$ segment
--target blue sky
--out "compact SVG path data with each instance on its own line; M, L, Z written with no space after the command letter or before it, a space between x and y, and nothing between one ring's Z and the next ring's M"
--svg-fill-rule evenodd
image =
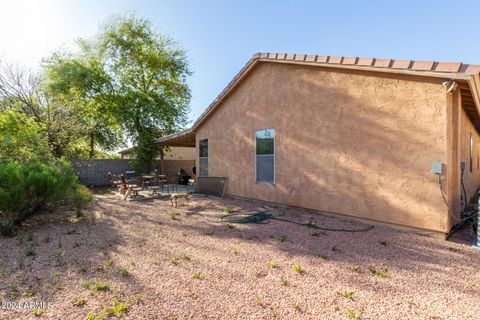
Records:
M5 60L15 62L36 68L41 58L60 47L71 47L75 38L92 36L97 32L99 24L112 14L134 13L151 20L159 31L175 38L187 52L194 73L190 80L192 92L192 105L191 120L196 119L255 52L278 52L425 60L448 61L461 61L467 63L480 63L480 1L308 1L205 1L91 0L0 0L0 57Z

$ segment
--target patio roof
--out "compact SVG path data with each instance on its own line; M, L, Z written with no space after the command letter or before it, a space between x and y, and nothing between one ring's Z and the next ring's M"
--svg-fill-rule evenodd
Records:
M162 137L156 140L156 142L163 146L182 147L190 147L194 148L196 145L195 133L192 128Z

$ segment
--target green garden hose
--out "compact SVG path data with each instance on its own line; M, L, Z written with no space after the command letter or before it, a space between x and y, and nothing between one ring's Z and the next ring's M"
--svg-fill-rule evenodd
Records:
M268 223L272 220L276 220L295 224L301 226L325 231L342 232L364 232L368 231L373 228L373 225L368 225L367 227L359 229L332 228L321 227L313 223L301 223L294 221L280 218L276 217L269 211L261 211L256 213L244 216L243 218L225 220L231 217L238 217L238 214L231 214L225 215L221 217L222 222L241 224L264 224Z

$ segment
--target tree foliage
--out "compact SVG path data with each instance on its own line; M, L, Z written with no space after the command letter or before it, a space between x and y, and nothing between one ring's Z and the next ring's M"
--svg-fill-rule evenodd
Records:
M71 106L70 101L61 101L45 89L43 75L24 68L17 67L4 63L0 63L0 112L11 111L17 112L29 117L37 124L43 128L45 137L52 152L55 157L74 155L83 138L81 133L82 129L79 122L80 117Z
M41 125L34 121L33 117L12 110L8 110L0 113L0 163L10 161L15 161L25 163L31 163L36 161L40 161L46 163L51 163L54 159L49 145L45 137L45 130Z
M135 152L138 166L148 168L160 151L154 139L175 131L187 124L187 113L189 109L190 95L187 78L190 73L185 52L177 47L176 43L171 38L155 33L150 21L132 16L110 18L97 36L89 40L82 39L78 41L79 53L69 57L54 56L47 65L49 86L54 92L59 92L72 99L81 101L94 116L90 118L98 122L91 122L91 128L111 128L116 123L129 140L136 145ZM95 131L96 139L103 139L103 144L108 146L108 141L116 141L112 131Z
M190 72L186 55L171 38L156 33L150 21L132 15L114 17L108 20L93 39L81 39L77 41L78 48L75 52L59 51L44 60L42 73L35 73L22 69L0 64L0 111L14 110L32 119L43 130L49 147L55 157L93 157L115 150L128 140L136 146L137 165L147 170L160 151L154 140L160 137L174 132L186 126L190 100L190 92L187 81Z

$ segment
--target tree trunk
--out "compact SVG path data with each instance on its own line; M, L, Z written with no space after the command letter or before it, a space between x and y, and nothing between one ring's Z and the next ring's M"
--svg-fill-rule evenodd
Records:
M164 175L164 151L163 151L164 149L161 145L160 148L160 154L161 162L160 160L161 170L161 174Z
M95 137L93 133L91 134L90 135L90 145L89 158L92 159L94 158L95 152Z

